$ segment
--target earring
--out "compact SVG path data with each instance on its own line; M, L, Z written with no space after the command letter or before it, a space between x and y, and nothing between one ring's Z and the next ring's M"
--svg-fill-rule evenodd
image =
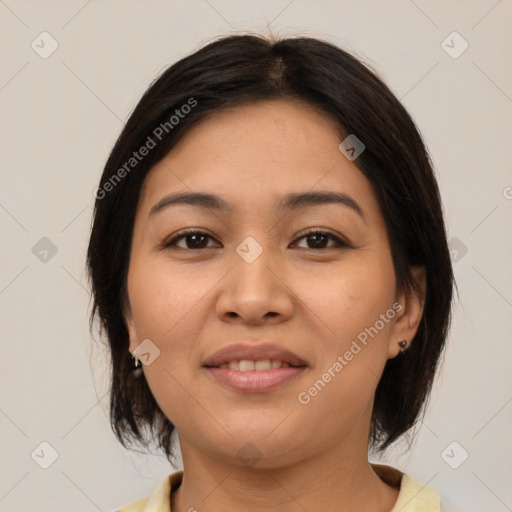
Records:
M407 340L403 340L399 342L398 343L399 347L400 345L400 350L402 354L404 352L406 348L408 343Z
M142 364L140 360L136 357L132 355L131 360L133 373L137 378L142 372Z

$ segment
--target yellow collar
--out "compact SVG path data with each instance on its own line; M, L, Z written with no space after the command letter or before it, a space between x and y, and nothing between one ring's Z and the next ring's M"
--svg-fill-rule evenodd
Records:
M436 491L429 487L420 484L404 473L389 466L371 463L372 467L379 477L388 484L400 489L399 495L396 504L390 512L440 512L440 496ZM171 492L175 491L181 484L184 472L180 470L169 475L149 497L141 499L121 509L116 512L171 512L170 500Z

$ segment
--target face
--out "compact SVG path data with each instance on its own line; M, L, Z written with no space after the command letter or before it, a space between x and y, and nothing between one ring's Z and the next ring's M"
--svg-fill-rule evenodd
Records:
M130 352L141 346L144 377L161 409L178 430L182 451L195 450L217 459L243 465L245 454L258 456L260 467L275 467L304 460L319 452L350 446L366 447L375 390L387 359L398 355L400 339L412 340L422 313L416 299L397 291L386 226L374 191L364 174L337 149L343 138L330 119L304 104L272 100L221 111L190 130L171 152L149 172L141 192L134 227L128 279ZM214 200L169 202L170 194L201 193L215 196ZM339 194L328 200L319 194Z

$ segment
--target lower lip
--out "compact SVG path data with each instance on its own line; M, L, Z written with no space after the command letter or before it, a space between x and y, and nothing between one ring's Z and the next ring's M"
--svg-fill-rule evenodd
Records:
M288 367L276 369L257 371L243 371L220 368L213 368L211 367L206 369L217 381L236 390L246 392L260 392L272 390L285 383L295 378L305 370L305 367Z

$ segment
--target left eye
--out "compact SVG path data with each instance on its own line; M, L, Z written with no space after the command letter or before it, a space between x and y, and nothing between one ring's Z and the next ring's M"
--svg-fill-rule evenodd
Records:
M183 233L164 243L162 248L168 248L174 246L187 250L197 250L209 248L207 245L208 239L215 240L212 236L205 232L199 231L192 231L190 232ZM312 231L305 234L296 239L298 241L305 239L312 245L304 249L322 250L333 247L333 245L325 247L325 244L330 240L334 241L334 248L335 247L349 247L349 244L345 242L333 234L328 232L320 231ZM185 240L185 247L177 245L181 240Z
M318 231L312 231L298 238L297 240L300 240L304 239L309 240L313 240L312 247L307 247L307 249L316 249L320 250L328 248L324 246L329 239L334 241L334 247L348 247L348 244L333 234L328 232Z

